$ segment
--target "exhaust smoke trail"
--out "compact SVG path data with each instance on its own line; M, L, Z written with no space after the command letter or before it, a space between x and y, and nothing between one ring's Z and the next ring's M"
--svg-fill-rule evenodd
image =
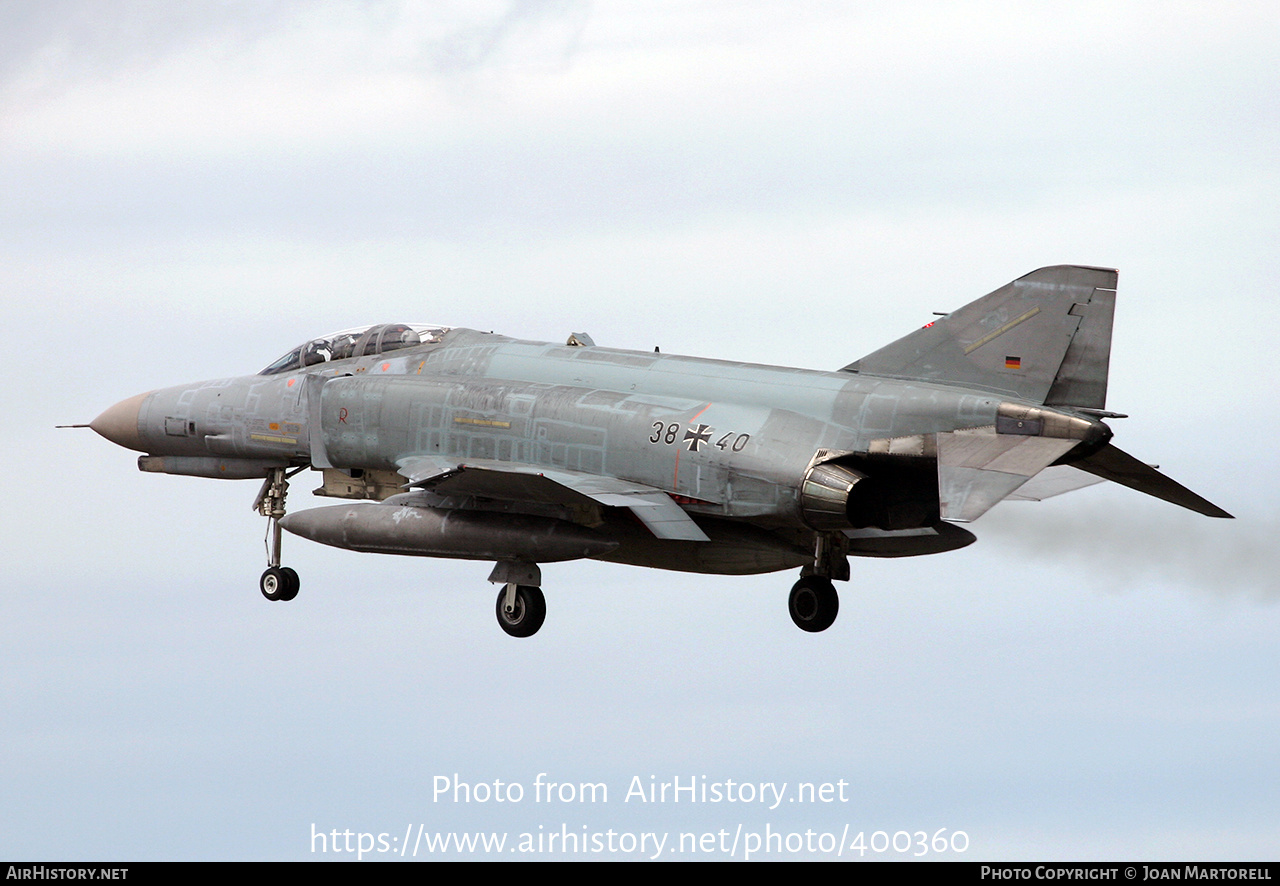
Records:
M1023 506L1010 504L987 515L976 529L981 541L1005 546L1035 557L1042 564L1076 570L1083 568L1100 570L1114 577L1154 579L1226 597L1249 597L1268 604L1280 601L1280 553L1276 541L1280 536L1280 516L1243 516L1231 521L1205 521L1197 516L1178 512L1140 512L1137 507L1121 513L1111 509L1065 510L1034 520Z

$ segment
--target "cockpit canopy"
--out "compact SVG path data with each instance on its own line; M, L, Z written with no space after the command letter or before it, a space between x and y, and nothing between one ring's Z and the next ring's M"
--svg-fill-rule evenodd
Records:
M423 324L403 324L395 323L345 330L314 339L290 351L260 372L261 376L276 374L331 361L381 354L396 350L439 342L450 328Z

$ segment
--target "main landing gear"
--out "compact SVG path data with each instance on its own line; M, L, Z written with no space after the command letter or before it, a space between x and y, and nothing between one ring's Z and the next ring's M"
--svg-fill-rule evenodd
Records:
M289 472L284 468L271 468L254 503L254 509L268 519L268 527L265 541L268 557L268 567L260 577L260 589L265 599L273 601L291 601L298 595L300 580L295 570L280 565L281 556L282 530L278 522L285 516L285 501L288 490L288 479L305 469L303 465Z
M527 637L533 635L541 627L546 615L546 605L544 596L540 588L531 586L509 584L499 591L496 603L496 614L499 625L508 634L514 637Z
M832 579L846 581L851 577L847 556L847 541L841 534L818 534L815 544L814 563L803 568L801 577L791 589L788 605L792 621L804 631L814 633L824 631L832 625L839 611L839 600Z
M797 626L806 632L821 632L831 626L837 616L839 608L839 597L830 578L814 575L802 577L792 588L789 599L789 611L792 619Z
M545 598L540 588L541 582L540 568L535 564L517 561L500 561L495 566L489 578L490 582L505 585L498 593L495 607L497 620L503 631L514 637L528 637L537 632L544 622L546 614Z

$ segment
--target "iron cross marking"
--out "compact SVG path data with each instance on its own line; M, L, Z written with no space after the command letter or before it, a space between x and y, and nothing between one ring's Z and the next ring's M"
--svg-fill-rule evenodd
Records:
M712 431L710 427L704 424L699 424L696 429L691 428L687 432L684 438L684 442L689 451L697 452L702 444L709 442Z

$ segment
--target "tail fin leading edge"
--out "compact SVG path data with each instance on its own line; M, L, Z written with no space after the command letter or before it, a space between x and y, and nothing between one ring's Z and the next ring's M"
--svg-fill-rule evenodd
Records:
M987 389L1042 404L1103 409L1105 404L1117 271L1083 266L1054 266L1036 270L845 367L845 371Z

